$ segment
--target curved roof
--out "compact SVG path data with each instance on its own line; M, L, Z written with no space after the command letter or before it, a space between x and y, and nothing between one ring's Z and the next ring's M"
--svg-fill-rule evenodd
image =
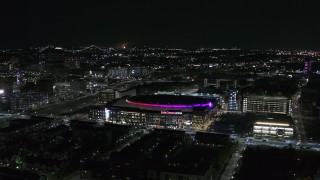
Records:
M134 96L127 99L128 103L140 106L154 107L167 108L185 108L204 107L212 107L212 103L208 100L200 97L188 96L165 95L141 95L139 96Z

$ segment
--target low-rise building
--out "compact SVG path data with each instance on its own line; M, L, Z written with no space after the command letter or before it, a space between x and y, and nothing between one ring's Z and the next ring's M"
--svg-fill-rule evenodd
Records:
M288 120L280 120L272 118L268 118L270 119L265 119L257 120L254 124L253 128L253 132L254 136L259 137L281 138L292 138L294 134L294 132L293 123Z
M51 125L53 121L53 119L52 118L42 117L34 117L30 119L19 119L11 120L9 121L9 125L4 127L0 129L0 138L1 142L6 142L14 140L18 138L25 137L27 137L33 139L38 139L41 132L43 132L47 130Z
M13 93L11 96L11 110L14 111L23 111L41 106L45 106L45 105L49 104L49 100L48 95L47 93L35 92L27 92L23 93Z

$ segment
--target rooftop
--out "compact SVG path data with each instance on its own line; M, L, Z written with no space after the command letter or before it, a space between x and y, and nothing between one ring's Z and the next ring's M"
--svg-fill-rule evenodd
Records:
M133 104L139 106L155 107L166 108L184 108L205 107L211 107L213 106L211 102L207 99L199 97L191 96L170 95L142 95L138 96L134 96L127 99L128 104Z

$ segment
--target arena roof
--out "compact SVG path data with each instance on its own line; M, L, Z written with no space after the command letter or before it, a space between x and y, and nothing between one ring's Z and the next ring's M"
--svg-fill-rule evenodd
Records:
M167 108L187 108L206 107L211 107L214 105L209 100L204 98L192 96L188 96L170 95L142 95L138 96L134 96L127 99L127 102L138 106L154 107Z

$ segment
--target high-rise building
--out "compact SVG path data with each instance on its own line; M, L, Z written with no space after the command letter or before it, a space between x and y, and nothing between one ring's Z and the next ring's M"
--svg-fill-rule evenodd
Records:
M305 61L304 64L304 74L310 74L311 72L311 61Z
M228 97L227 95L228 101L228 111L238 111L239 109L239 91L236 89L229 89L228 92Z
M65 80L69 74L67 69L65 67L64 69L64 64L66 57L64 49L59 47L48 46L42 50L39 56L39 64L44 64L47 71L51 72L52 78L61 80Z

